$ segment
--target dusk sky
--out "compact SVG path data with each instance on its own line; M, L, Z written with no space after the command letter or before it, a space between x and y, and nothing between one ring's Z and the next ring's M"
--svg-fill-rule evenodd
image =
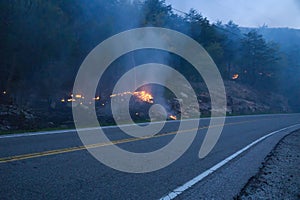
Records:
M262 26L264 23L270 27L287 27L300 29L300 0L166 0L166 3L172 5L172 7L188 12L192 8L196 9L200 13L204 16L208 18L211 22L215 22L218 20L223 21L221 22L226 23L230 20L233 20L237 25L244 27L255 27Z

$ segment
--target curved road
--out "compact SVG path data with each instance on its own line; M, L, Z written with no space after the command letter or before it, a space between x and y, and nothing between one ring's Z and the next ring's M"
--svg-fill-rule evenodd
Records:
M74 130L39 133L8 135L0 136L0 199L125 199L158 199L165 196L176 188L182 185L258 139L270 133L293 125L300 124L300 114L292 114L288 115L263 115L232 117L228 117L221 136L217 144L209 155L203 159L198 158L199 149L207 130L209 119L201 119L197 135L192 145L181 158L167 167L154 172L141 174L133 174L117 171L104 165L91 156L83 146L78 136ZM124 134L116 127L108 127L104 129L109 138L122 148L135 152L146 152L161 148L169 142L174 136L178 127L179 121L172 121L167 123L159 135L151 138L135 140ZM106 144L96 144L96 148L103 148ZM210 176L202 181L208 180Z

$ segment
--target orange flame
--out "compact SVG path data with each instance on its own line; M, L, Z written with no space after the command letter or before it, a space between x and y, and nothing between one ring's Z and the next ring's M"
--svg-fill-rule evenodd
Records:
M137 92L133 92L133 96L134 95L141 100L145 102L152 103L153 103L153 96L149 93L148 93L145 91L141 91Z
M126 92L115 94L110 95L111 98L119 96L130 95L132 95L136 97L140 100L145 102L152 103L150 104L154 103L153 98L153 96L149 93L145 91L137 91L133 92Z
M94 98L92 99L96 101L100 100L100 96L98 96Z
M234 80L239 78L239 74L234 74L232 77L233 81Z
M174 115L170 115L169 118L173 120L177 120L177 117Z
M67 102L75 102L76 100L72 98L68 99L67 98Z

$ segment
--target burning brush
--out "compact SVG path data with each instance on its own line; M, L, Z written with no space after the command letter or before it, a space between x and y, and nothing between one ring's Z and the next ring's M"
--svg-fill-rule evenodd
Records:
M145 91L137 91L133 92L126 92L115 94L110 95L111 98L117 97L121 97L126 95L130 95L134 96L140 100L141 101L153 104L154 103L154 99L152 95L149 93Z

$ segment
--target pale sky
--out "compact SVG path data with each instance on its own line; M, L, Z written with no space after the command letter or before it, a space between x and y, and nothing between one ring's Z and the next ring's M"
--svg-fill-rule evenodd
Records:
M215 22L218 20L223 21L221 22L226 23L230 20L233 20L237 25L244 27L255 27L262 26L264 23L270 27L287 27L300 29L300 0L166 0L166 4L171 4L175 8L188 12L190 8L194 8L205 17L207 17L211 22Z

